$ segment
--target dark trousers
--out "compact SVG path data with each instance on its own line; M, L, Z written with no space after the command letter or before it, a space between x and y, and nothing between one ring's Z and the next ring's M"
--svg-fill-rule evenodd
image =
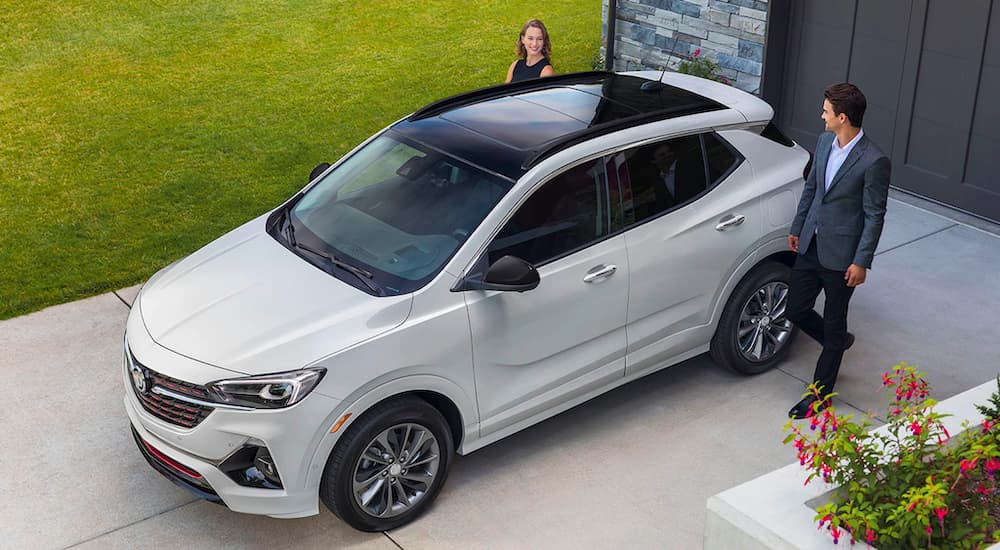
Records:
M799 255L792 269L788 299L787 317L804 332L821 344L823 348L818 360L813 379L822 390L822 396L832 392L838 374L847 340L847 320L848 306L855 287L846 286L845 272L826 269L819 262L816 250L816 239L814 238L805 254ZM821 289L825 295L825 306L822 318L814 309L816 299Z

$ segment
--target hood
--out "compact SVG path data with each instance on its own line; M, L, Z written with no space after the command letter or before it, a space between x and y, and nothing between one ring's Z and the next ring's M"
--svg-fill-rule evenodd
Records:
M151 337L160 345L182 355L219 367L251 375L298 369L330 354L378 335L401 324L409 314L413 296L374 297L324 272L288 250L264 231L265 217L261 217L231 232L171 266L148 282L139 295L142 320Z

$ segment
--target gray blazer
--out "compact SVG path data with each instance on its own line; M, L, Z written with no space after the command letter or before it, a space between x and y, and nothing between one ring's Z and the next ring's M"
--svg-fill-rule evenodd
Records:
M790 232L799 238L799 253L804 255L815 235L819 262L827 269L845 272L851 263L869 269L882 231L888 194L891 166L890 161L866 135L858 141L833 179L829 191L824 188L826 166L835 134L826 131L819 137L812 167L808 175Z

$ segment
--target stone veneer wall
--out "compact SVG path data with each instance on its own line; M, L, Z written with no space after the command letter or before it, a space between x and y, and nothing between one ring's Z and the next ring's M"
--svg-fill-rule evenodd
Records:
M720 67L719 73L725 76L740 89L759 94L763 65L768 7L768 0L618 0L617 6L614 70L676 69L678 63L700 49L700 55L718 62ZM603 0L604 38L606 44L608 0Z

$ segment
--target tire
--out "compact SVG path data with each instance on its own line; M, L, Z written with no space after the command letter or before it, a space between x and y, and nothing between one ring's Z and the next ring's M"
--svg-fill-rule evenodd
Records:
M448 424L439 411L421 398L409 396L376 405L350 426L332 452L327 462L319 490L320 498L332 512L354 528L369 532L390 530L411 522L427 509L444 484L454 453L453 438Z
M766 262L752 269L735 288L726 305L710 345L710 354L715 362L739 373L751 375L767 371L783 360L789 352L790 345L797 333L797 328L785 317L788 289L791 271L789 267L777 262Z

